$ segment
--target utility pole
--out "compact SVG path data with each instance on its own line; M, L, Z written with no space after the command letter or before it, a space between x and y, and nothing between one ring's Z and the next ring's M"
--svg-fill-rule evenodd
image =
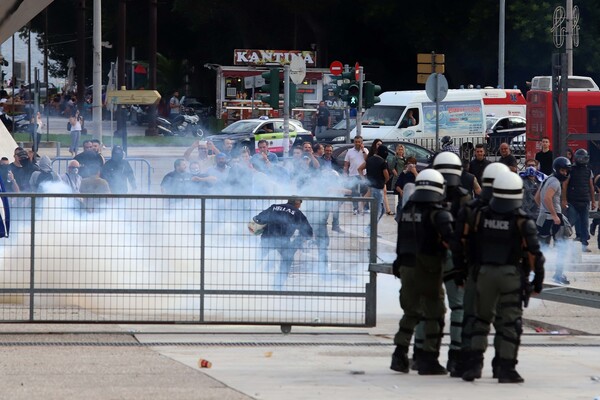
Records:
M94 0L93 7L93 49L93 97L92 101L93 109L93 124L94 128L92 136L102 142L102 87L102 54L101 35L102 31L101 20L101 0Z
M118 36L117 51L118 55L117 76L117 90L125 89L126 85L125 78L126 39L126 0L119 0L118 7ZM117 129L118 135L122 137L125 142L126 139L126 125L125 110L122 105L117 105Z
M157 0L149 0L149 89L156 90L157 79L157 75L156 71L157 67L157 60L156 56L157 50ZM156 122L157 106L154 104L149 107L149 118L148 127L144 134L147 136L156 136L157 134Z
M86 15L85 0L79 0L77 3L77 53L76 60L77 76L76 80L77 84L77 102L78 108L81 112L83 109L85 94L85 61L86 51L85 53L86 45L85 47L86 40L85 25Z
M498 88L505 88L505 77L504 73L505 65L505 0L500 0L499 15L499 38L498 61Z
M566 43L565 47L567 56L567 71L569 76L573 75L573 0L566 0Z

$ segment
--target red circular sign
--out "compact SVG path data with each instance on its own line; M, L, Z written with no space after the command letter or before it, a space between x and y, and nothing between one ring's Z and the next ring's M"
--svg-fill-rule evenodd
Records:
M330 65L330 71L333 75L337 76L342 74L343 68L343 64L339 61L333 61Z
M358 62L356 62L355 65L355 80L358 81L360 80L360 66Z

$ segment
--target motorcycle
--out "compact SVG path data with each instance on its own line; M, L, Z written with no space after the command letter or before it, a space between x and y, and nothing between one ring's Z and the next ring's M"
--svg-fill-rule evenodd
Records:
M15 115L11 117L5 113L0 113L0 119L4 124L7 129L12 132L28 132L32 129L32 125L29 120L27 114L21 114Z
M163 117L158 116L156 119L156 124L160 134L161 133L165 136L172 136L176 135L181 136L185 136L189 135L197 137L203 137L204 133L199 124L199 117L192 108L185 108L181 107L181 113L178 115L171 121Z

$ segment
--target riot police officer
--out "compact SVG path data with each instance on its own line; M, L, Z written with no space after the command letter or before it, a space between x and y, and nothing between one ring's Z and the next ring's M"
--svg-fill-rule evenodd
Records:
M452 262L453 254L448 252L445 262L443 279L450 310L450 343L448 357L447 368L451 373L460 360L461 340L461 334L463 318L463 288L458 286L453 279L455 271L454 266ZM444 205L450 212L455 220L461 207L465 205L471 198L467 190L461 187L462 163L460 159L456 154L449 152L442 152L437 155L433 162L433 168L442 174L445 180L446 186L446 192L444 200ZM424 338L423 325L421 324L416 328L415 341L415 345L416 365L419 361L420 347Z
M474 355L469 361L467 368L462 377L465 381L472 381L481 377L483 362L483 355L488 345L487 338L497 311L502 323L495 335L501 336L497 376L499 383L519 383L524 381L515 368L522 329L522 309L523 293L529 293L528 289L532 284L534 292L541 293L544 276L544 260L537 237L537 230L535 224L522 209L523 185L522 180L518 175L511 172L504 172L497 175L493 184L493 196L488 207L482 208L476 215L473 229L475 233L471 238L477 248L486 248L484 252L478 252L474 261L480 268L476 284L477 288L475 314L476 318L473 326L472 347ZM536 273L533 282L528 281L530 270ZM523 270L523 256L527 256L527 271ZM497 308L498 303L504 306Z
M486 166L482 174L482 190L480 196L466 203L460 210L456 219L456 235L460 236L463 250L462 255L466 269L462 271L455 267L455 282L459 287L464 286L463 307L463 318L461 336L461 348L460 361L450 373L451 377L462 377L467 362L471 355L471 338L475 316L476 279L479 266L474 263L479 249L475 247L472 238L473 232L471 228L478 210L488 205L492 197L493 190L492 185L497 175L503 172L511 172L505 164L494 162ZM471 244L466 248L464 244Z
M432 169L426 169L418 174L415 183L415 190L399 216L397 251L397 257L393 265L395 276L401 279L400 304L404 312L399 324L399 329L394 338L396 348L392 356L391 369L405 373L409 372L408 348L414 329L419 322L423 321L425 333L421 355L419 356L418 371L419 375L433 375L446 374L446 370L438 361L445 316L444 293L442 285L443 267L446 256L446 245L456 249L457 244L453 230L453 217L441 204L445 196L445 187L443 175Z

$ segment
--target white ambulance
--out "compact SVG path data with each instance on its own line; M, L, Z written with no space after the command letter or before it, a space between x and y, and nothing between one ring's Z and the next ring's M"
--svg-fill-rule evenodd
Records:
M384 141L391 141L413 139L419 143L431 148L436 134L436 104L428 98L425 91L394 91L381 93L380 97L381 101L371 108L367 109L362 118L361 131L361 136L366 140L380 139ZM481 92L477 90L459 89L449 90L445 98L439 105L439 138L446 136L452 137L457 145L482 143L485 138L485 115ZM356 127L351 133L351 138L356 135Z

